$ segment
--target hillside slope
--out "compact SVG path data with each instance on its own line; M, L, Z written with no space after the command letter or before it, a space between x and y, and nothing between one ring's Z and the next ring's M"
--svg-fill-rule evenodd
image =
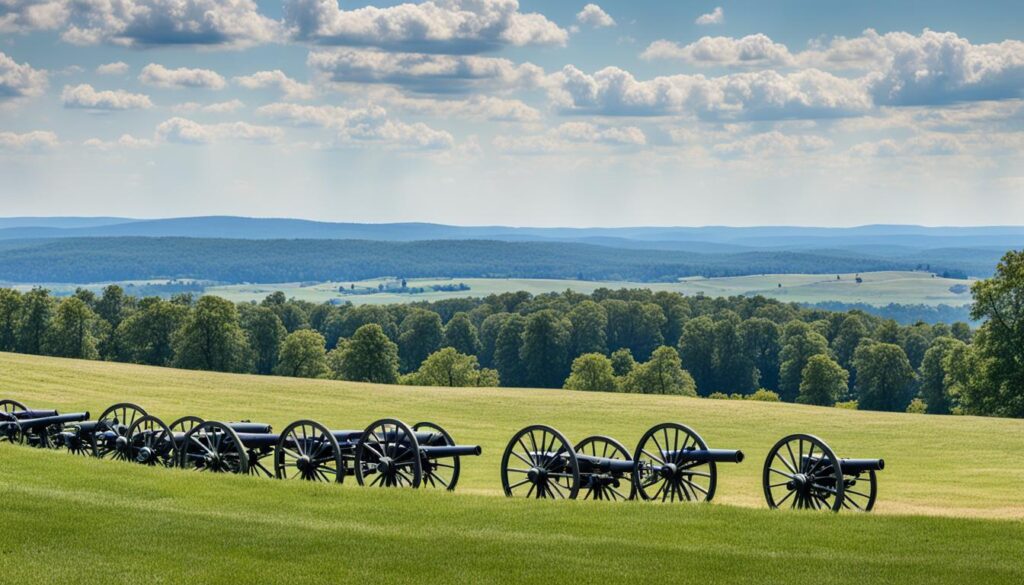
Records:
M884 457L888 466L881 474L877 514L922 514L1024 519L1024 466L1015 464L1024 450L1024 420L951 417L862 412L797 405L723 401L677 397L574 392L554 390L419 388L194 372L119 364L56 359L0 353L1 394L37 406L70 411L89 410L96 414L113 402L127 400L139 403L154 414L169 420L189 413L220 420L250 419L271 423L278 429L299 418L315 418L334 428L362 428L376 418L395 417L411 423L426 419L442 424L461 443L481 444L485 455L465 461L458 492L499 496L498 462L507 441L516 430L531 423L553 424L575 442L591 434L606 434L621 440L631 450L646 428L669 419L693 426L712 447L743 449L748 459L740 465L721 465L717 503L764 508L760 479L762 461L772 444L785 433L804 432L820 435L843 457Z

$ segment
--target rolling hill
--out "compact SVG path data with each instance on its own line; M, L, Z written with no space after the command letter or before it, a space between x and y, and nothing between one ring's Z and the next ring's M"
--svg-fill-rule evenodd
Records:
M297 418L313 416L333 426L362 426L381 416L440 422L461 442L482 444L484 456L466 461L457 493L394 491L344 486L313 485L145 468L0 444L0 522L9 527L0 547L5 579L17 582L38 580L169 583L225 581L292 582L296 579L393 583L427 580L438 583L512 581L535 584L565 578L634 581L650 570L675 582L728 583L827 582L974 583L1019 583L1024 577L1024 498L1020 491L1024 469L1014 464L1024 446L1024 421L861 412L783 404L717 401L672 397L531 390L415 388L204 373L106 363L0 354L4 396L64 410L98 409L127 398L166 418L190 413L212 418L261 420L279 427ZM749 457L743 464L722 466L716 503L698 505L510 500L500 496L498 462L507 437L527 423L551 423L576 441L593 432L615 436L631 447L649 425L672 418L695 427L712 446L744 449ZM760 463L777 437L797 430L819 434L844 456L885 456L877 513L836 515L765 510L760 490Z

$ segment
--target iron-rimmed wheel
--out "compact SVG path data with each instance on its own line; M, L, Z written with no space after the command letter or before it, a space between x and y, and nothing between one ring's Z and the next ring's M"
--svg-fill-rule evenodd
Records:
M129 457L127 439L128 429L138 420L148 415L142 407L132 403L117 403L106 409L97 420L96 430L92 440L95 457L126 461Z
M428 459L424 457L421 463L423 470L423 477L420 487L431 487L442 488L452 492L455 488L460 475L460 457L455 456L438 459ZM440 426L434 423L424 421L415 424L412 428L414 432L426 432L433 433L436 439L432 440L429 445L420 446L454 446L455 442L449 433Z
M868 470L856 475L844 475L843 503L842 508L858 511L868 512L872 510L876 500L877 492L877 479L875 470ZM867 489L861 486L867 484Z
M596 474L581 474L582 490L584 494L582 499L609 500L621 501L635 499L636 491L632 478L632 472L621 473L609 472L603 472ZM584 439L574 447L577 457L586 456L607 459L614 459L632 463L632 458L625 446L614 438L600 435L594 435Z
M501 462L502 484L506 496L513 497L564 499L576 499L580 488L579 467L575 452L567 438L554 428L544 425L531 425L519 431L508 443Z
M63 447L67 449L70 454L82 456L95 456L95 446L93 434L83 431L81 425L78 423L64 426L61 435L61 442Z
M274 462L275 476L279 479L297 479L323 482L342 483L345 475L344 462L339 444L331 431L320 423L310 420L300 420L290 424L281 434L275 449Z
M177 445L170 427L157 417L146 415L134 422L129 429L127 434L128 452L128 461L150 466L173 467L177 465Z
M816 436L805 434L794 434L781 438L769 452L763 468L763 487L767 504L773 509L783 507L788 503L789 508L840 511L844 502L844 480L839 460L829 446Z
M180 466L187 469L217 473L247 474L249 469L248 458L244 447L234 430L227 425L217 421L206 421L187 432L178 448Z
M0 420L0 443L22 443L22 430L18 421L11 419Z
M694 430L683 424L669 422L654 426L645 433L638 444L634 456L634 468L633 479L638 496L645 500L659 500L664 502L687 501L709 501L713 499L717 485L717 468L714 462L699 462L686 459L685 450L707 449L707 444Z
M355 461L355 470L357 482L361 485L384 487L407 487L418 488L421 484L422 470L419 446L414 433L406 424L394 419L382 419L373 423L363 432L356 446Z
M0 412L6 413L10 413L28 410L26 406L18 401L10 399L0 400Z

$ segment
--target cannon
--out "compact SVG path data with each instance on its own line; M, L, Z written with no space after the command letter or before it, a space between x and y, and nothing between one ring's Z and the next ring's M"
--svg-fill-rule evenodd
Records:
M355 475L358 484L385 487L432 487L454 490L460 474L460 457L480 455L480 446L457 445L449 434L438 425L427 422L418 423L411 428L396 419L381 419L363 430L331 430L316 421L302 420L292 423L281 433L275 452L275 476L279 478L342 483L346 475Z
M195 425L182 435L179 443L175 439L178 461L178 465L184 468L217 473L227 473L257 475L273 478L274 474L261 461L273 454L274 449L281 436L273 433L271 425L246 421L231 423L215 421L204 421Z
M19 419L17 423L20 427L20 435L19 442L36 448L59 449L65 447L64 427L68 425L86 421L91 417L87 411L82 413L60 414L52 416Z
M766 500L771 509L787 506L796 509L827 510L835 512L845 509L868 512L873 509L877 494L877 473L885 468L884 459L840 459L826 443L816 436L805 434L794 434L781 438L768 453L763 470L763 487Z
M151 466L174 467L179 463L179 448L184 442L184 436L189 431L205 422L202 418L191 416L182 417L167 425L160 419L150 414L136 420L129 428L127 436L128 461Z
M632 457L622 444L609 437L597 435L588 437L574 446L560 431L545 425L532 425L521 430L510 440L502 459L502 483L505 494L510 497L576 499L582 491L583 499L622 500L640 499L670 501L707 501L713 498L717 481L717 463L743 461L742 451L708 449L702 438L689 427L676 423L662 423L645 432Z
M0 401L0 442L20 443L22 436L22 426L19 421L57 416L59 412L55 410L48 410L30 409L16 400L5 399Z
M61 447L73 454L124 461L128 459L127 444L127 433L133 423L147 414L143 407L130 403L117 403L104 410L96 420L68 424L60 431L58 439Z

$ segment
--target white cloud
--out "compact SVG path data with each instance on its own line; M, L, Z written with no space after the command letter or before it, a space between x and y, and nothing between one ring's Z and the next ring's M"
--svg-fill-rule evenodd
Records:
M170 69L158 64L151 63L143 68L139 76L140 83L165 88L202 88L219 90L227 86L224 78L219 74L211 70L203 69L184 68Z
M144 109L154 106L146 94L135 94L122 90L112 90L98 91L88 84L81 84L76 86L64 86L61 96L64 107L69 108L79 108L97 110L108 110L112 111L119 110Z
M102 151L108 151L116 149L122 149L133 150L151 148L156 145L152 140L144 138L138 138L128 134L124 134L115 141L106 141L96 138L87 139L82 143L86 147Z
M371 46L397 50L437 53L472 53L491 50L507 45L564 45L569 37L567 32L539 13L520 13L518 0L429 0L419 3L405 3L382 8L370 6L349 10L341 10L336 0L285 0L285 21L294 39L329 45Z
M315 106L286 103L277 103L259 107L257 114L300 126L316 126L334 130L338 144L363 143L377 143L387 147L434 150L451 148L454 144L454 139L450 133L432 128L422 123L409 124L389 117L385 109L378 106L370 106L363 108L347 108L336 106Z
M123 75L129 71L129 64L119 61L101 65L96 68L96 73L102 75Z
M0 102L11 99L37 96L43 93L47 84L47 73L43 70L34 69L27 63L19 64L2 52L0 52Z
M646 136L640 128L632 126L600 126L587 122L566 122L542 134L519 136L496 136L492 143L500 151L508 154L533 155L569 151L580 145L600 145L620 147L640 147L647 143Z
M709 25L720 24L724 22L724 12L721 7L717 7L710 13L703 14L694 21L697 25L705 26Z
M507 59L475 56L434 55L418 53L389 53L380 51L353 49L311 52L306 63L333 82L384 83L404 86L415 91L430 93L450 93L482 86L502 88L535 87L543 81L544 69L530 63L517 64Z
M52 30L61 27L68 17L67 2L63 0L0 0L0 32L9 33L22 33L39 30Z
M289 77L280 69L271 71L260 71L251 75L235 77L234 82L247 89L275 88L282 92L286 99L299 100L306 100L314 98L316 93L312 85L301 83Z
M812 69L782 75L774 71L745 72L710 78L700 75L675 75L640 81L627 71L614 67L608 67L590 75L568 64L561 72L550 76L548 89L554 103L565 113L648 116L693 114L710 118L737 119L770 119L832 117L859 114L871 108L871 102L860 82Z
M235 122L212 124L202 124L182 117L174 117L159 124L156 129L156 136L158 140L185 144L208 144L223 139L239 140L256 143L270 143L279 140L283 135L283 131L276 127L254 125L244 122Z
M944 134L925 134L902 141L898 141L891 139L885 139L878 141L858 144L852 147L849 152L854 155L861 156L880 157L921 156L944 156L964 154L968 150L962 142L957 137Z
M60 145L60 141L55 133L51 131L31 131L26 133L0 132L0 151L29 152L38 152L56 149Z
M576 20L581 24L590 26L596 28L612 27L616 25L615 20L599 6L591 3L586 5L576 16Z
M720 158L745 158L749 157L770 158L804 155L826 149L833 143L826 138L814 135L793 135L774 130L767 132L755 134L735 141L717 144L712 149L713 153Z
M374 95L374 100L405 112L449 118L464 118L503 122L529 123L540 121L541 115L539 111L519 100L480 95L474 95L466 99L439 99L407 96L396 90L392 90Z
M659 40L652 42L641 55L642 59L653 60L660 59L679 60L696 65L707 66L749 67L758 66L788 66L793 64L793 57L786 46L775 42L765 35L758 33L737 39L729 37L703 37L693 43L683 46L667 40Z
M237 99L227 101L217 102L209 104L203 104L196 102L186 102L172 106L172 111L179 113L185 113L198 112L218 114L228 113L232 113L245 107L245 103Z
M252 0L74 0L69 2L70 10L69 26L62 35L63 40L74 44L87 45L106 43L122 46L200 45L205 46L245 46L273 41L280 36L280 24L259 13L257 4Z

